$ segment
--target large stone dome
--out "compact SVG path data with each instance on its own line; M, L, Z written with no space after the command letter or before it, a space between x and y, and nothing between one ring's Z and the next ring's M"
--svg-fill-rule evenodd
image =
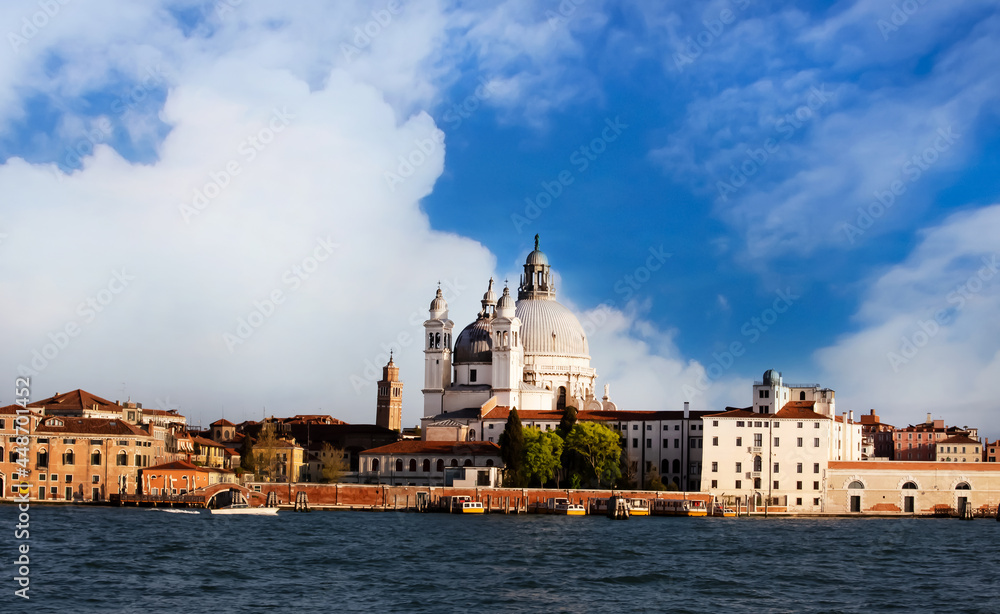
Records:
M552 299L528 299L516 301L516 315L521 321L521 336L525 354L549 354L588 357L589 351L586 335L578 319L569 309Z
M455 342L453 364L488 363L492 362L491 347L490 322L485 317L481 317L464 328Z

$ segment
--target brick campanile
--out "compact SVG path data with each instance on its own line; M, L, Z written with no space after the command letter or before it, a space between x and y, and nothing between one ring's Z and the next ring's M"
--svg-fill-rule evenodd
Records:
M383 368L383 378L377 384L377 404L376 425L401 432L402 392L403 384L399 379L399 369L394 363L390 353L390 361Z

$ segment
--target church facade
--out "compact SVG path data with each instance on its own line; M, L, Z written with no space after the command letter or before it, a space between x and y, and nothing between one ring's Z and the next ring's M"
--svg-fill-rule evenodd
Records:
M462 329L452 345L454 323L449 319L448 305L440 290L430 304L429 317L424 323L425 376L423 390L425 427L437 420L478 417L485 405L526 410L559 410L569 406L588 411L615 410L606 386L602 400L595 397L596 370L590 365L589 347L584 329L574 314L557 301L553 274L547 257L539 248L536 234L535 248L527 257L515 300L507 286L497 298L491 279L481 302L482 307L475 320Z

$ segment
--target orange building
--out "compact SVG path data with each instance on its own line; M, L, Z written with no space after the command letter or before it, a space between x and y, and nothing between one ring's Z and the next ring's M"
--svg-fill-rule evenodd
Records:
M222 482L235 482L235 474L229 470L214 468L199 467L189 462L181 460L178 460L141 469L139 479L139 493L150 495L182 495L200 488L204 488Z

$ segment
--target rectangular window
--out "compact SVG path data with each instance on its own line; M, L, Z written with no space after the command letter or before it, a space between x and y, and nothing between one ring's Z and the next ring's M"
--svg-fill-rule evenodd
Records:
M638 448L639 444L638 443L638 438L633 438L632 443L632 447L634 448Z
M736 473L741 473L742 471L742 463L740 462L736 462L735 465L735 469Z
M762 446L762 435L761 433L757 433L753 435L754 439L754 443L753 445L758 447Z
M718 463L717 461L713 461L711 464L711 471L713 472L717 472L718 470Z
M803 428L803 422L797 422L797 428Z
M646 425L646 430L648 431L652 430L652 425Z
M65 499L70 500L73 498L73 491L72 487L65 487Z
M719 426L718 420L713 420L713 422L712 426L714 427L718 427L718 424Z
M820 504L820 499L818 498L814 498L814 502L813 505L815 506L819 506Z
M737 421L736 423L736 427L744 427L744 421Z
M679 449L680 447L679 442L680 440L675 438L674 441L674 447L675 449Z
M470 369L470 376L469 378L471 383L477 382L477 370L475 369Z
M796 489L798 490L802 490L803 488L803 482L801 481L797 481L796 484Z
M801 462L796 464L796 472L801 474L802 472L803 474L803 465Z
M632 430L638 430L638 424L633 424L632 426Z
M814 490L817 490L817 492L820 488L820 482L818 481L814 481Z
M779 428L780 426L780 422L776 421L774 421L773 426L773 428Z
M696 442L695 438L689 438L689 449L692 449L696 447Z
M803 438L799 437L798 439L797 437L797 447L803 447Z
M680 425L674 425L674 430L676 431L680 430Z
M777 462L776 461L773 465L773 472L776 473L780 473L779 467L779 463Z
M819 429L820 427L820 423L818 422L814 422L814 428Z
M735 488L737 489L741 489L741 480L736 480L735 483Z
M666 438L662 440L662 446L664 449L668 449L669 447L669 439L666 439Z
M96 483L95 484L100 482L100 476L98 475L93 475L92 478L92 483Z
M814 447L820 447L820 439L818 438L814 438Z
M779 437L774 437L774 447L779 447L780 439Z
M801 506L802 504L802 498L800 497L798 498L796 498L796 505Z
M736 445L737 447L741 447L742 445L742 437L737 437L736 440Z
M820 464L818 463L814 463L814 473L817 474L820 472Z
M58 475L56 474L50 474L50 478L49 476L50 481L58 481Z
M494 429L494 424L490 423L488 426L489 431Z
M774 482L773 480L773 489L775 490L779 490L779 481L775 480Z
M711 488L715 489L716 487L717 489L717 480L712 480L711 483Z
M651 449L652 445L652 439L648 438L646 440L646 447L647 449Z

